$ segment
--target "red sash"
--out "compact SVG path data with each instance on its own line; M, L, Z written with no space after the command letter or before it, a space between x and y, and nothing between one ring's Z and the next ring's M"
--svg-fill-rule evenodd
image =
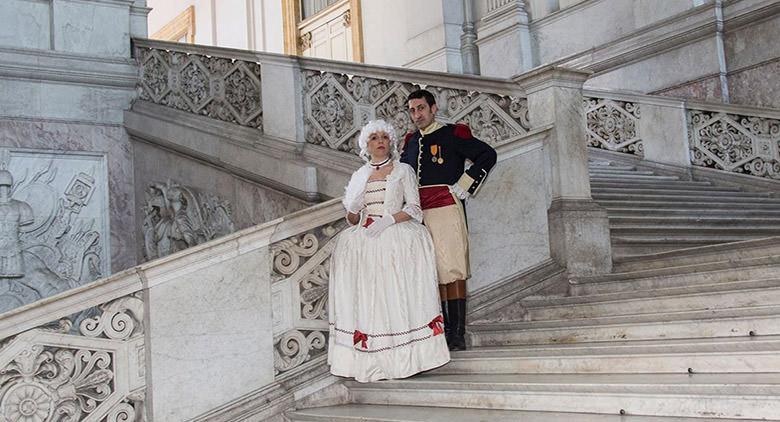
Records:
M421 207L423 210L447 206L456 204L453 196L450 192L448 186L444 185L435 185L433 186L424 186L419 188Z

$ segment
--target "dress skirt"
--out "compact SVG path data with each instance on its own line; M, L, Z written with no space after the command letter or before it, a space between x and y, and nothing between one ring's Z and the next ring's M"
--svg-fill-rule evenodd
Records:
M389 226L377 238L369 238L364 227L357 225L346 229L340 234L331 258L329 282L329 320L330 324L328 358L332 373L339 376L352 377L361 382L369 382L384 379L402 378L443 365L450 360L442 324L435 259L432 240L426 228L416 221L411 220Z

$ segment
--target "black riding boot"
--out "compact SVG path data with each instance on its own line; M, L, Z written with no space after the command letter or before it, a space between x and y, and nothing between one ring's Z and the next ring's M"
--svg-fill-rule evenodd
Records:
M457 299L455 300L458 311L457 310L458 319L456 332L452 334L454 346L454 350L466 350L465 332L466 326L466 298L462 299Z
M465 300L459 299L451 299L447 301L450 324L450 336L451 340L448 344L449 350L454 351L461 350L465 350L465 342L462 336L466 326L461 327L461 323L465 320L465 311L461 316L461 308L458 303Z
M451 319L450 321L448 309L447 301L441 301L441 309L444 322L444 331L446 342L450 349L450 344L452 340Z

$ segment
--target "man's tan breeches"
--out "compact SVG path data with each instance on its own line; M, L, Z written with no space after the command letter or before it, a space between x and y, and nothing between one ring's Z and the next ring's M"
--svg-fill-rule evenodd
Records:
M464 213L461 202L457 200L457 204L423 210L423 216L424 222L430 233L434 244L439 284L448 284L458 280L467 280L470 276L468 241L468 235Z

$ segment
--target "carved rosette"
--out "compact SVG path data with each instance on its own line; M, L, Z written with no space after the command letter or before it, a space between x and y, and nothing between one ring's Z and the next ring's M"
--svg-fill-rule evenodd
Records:
M780 120L748 116L693 110L688 111L689 122L689 140L692 164L700 166L780 180Z
M392 123L400 135L414 129L407 112L406 97L421 86L408 83L368 77L307 70L303 72L304 86L305 137L308 143L325 146L340 151L358 153L355 136L367 121L378 118L384 119ZM436 96L439 109L437 119L445 123L461 122L469 125L477 137L493 145L511 141L527 133L529 128L527 100L521 98L432 86L426 86Z
M212 57L195 54L187 54L157 49L139 48L136 51L140 67L139 97L143 100L224 121L262 130L262 109L260 64L252 62Z
M588 146L614 151L643 156L643 144L638 129L638 122L640 118L639 105L635 103L598 98L585 98L584 102L587 139Z
M15 336L3 345L3 353L12 347L17 351L12 354L6 353L0 371L0 420L29 422L95 420L110 422L135 420L138 409L143 406L144 396L143 387L131 393L119 393L120 389L127 391L130 380L120 378L129 373L143 373L139 369L121 370L119 362L126 359L126 355L120 355L124 341L134 335L137 340L142 338L142 314L143 304L138 297L130 295L99 306L103 313L93 319L82 322L78 335L68 334L73 323L66 319L46 326ZM37 336L45 336L46 340L38 343ZM104 339L98 343L90 338Z

